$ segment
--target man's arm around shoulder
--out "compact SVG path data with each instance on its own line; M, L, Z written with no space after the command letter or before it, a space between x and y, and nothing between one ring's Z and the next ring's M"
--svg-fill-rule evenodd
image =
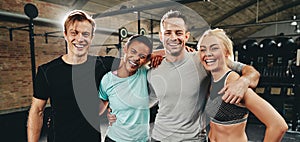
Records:
M251 88L255 88L259 82L260 74L254 67L237 62L234 62L230 61L232 62L227 62L227 65L234 71L242 73L242 76L237 80L224 86L224 88L218 92L220 93L218 94L224 94L222 98L225 102L235 103L239 103L242 99L243 98L245 93L249 87Z

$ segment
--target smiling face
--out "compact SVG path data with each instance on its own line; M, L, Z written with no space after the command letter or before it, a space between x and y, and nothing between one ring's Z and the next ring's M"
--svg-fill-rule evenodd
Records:
M130 75L134 74L137 70L137 69L147 63L149 58L148 58L151 53L150 47L149 47L142 42L135 40L136 41L132 41L132 42L129 46L124 48L124 60L123 58L124 63L124 67L125 69L129 74Z
M227 67L226 63L226 59L228 59L228 53L225 48L224 45L221 40L220 40L215 36L210 35L206 35L202 40L200 44L200 58L201 62L207 71L216 72Z
M69 25L64 33L64 37L67 42L68 48L68 54L74 57L80 57L87 56L88 52L88 50L92 41L93 35L92 33L93 29L92 25L89 21L85 20L86 21L74 21L74 23L70 24Z
M181 18L167 18L169 19L165 19L161 26L160 39L163 44L164 48L166 49L166 53L171 55L174 56L178 56L182 54L184 50L185 45L188 40L190 33L188 32L186 32L186 28L184 20Z

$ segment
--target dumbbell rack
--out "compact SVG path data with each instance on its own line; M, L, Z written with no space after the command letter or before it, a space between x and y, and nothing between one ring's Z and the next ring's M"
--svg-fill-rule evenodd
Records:
M238 53L238 57L239 61L240 61L253 66L259 71L261 76L258 86L254 90L255 92L271 104L285 119L287 123L291 126L292 130L296 130L298 119L299 121L300 109L300 68L299 63L300 57L300 46L298 47L294 44L282 44L286 47L279 47L275 42L271 44L268 39L268 47L263 49L259 47L259 44L252 44L256 42L252 41L250 48L248 45L248 49L244 48L239 48L243 50ZM299 50L293 50L296 48Z

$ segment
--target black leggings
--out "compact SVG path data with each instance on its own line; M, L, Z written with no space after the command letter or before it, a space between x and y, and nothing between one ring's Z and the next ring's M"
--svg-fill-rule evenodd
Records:
M151 142L161 142L153 138L151 138Z
M106 135L104 142L117 142L113 140L107 136ZM159 141L158 141L152 138L151 141L152 142L161 142Z
M117 142L113 140L107 136L106 135L105 140L104 142Z

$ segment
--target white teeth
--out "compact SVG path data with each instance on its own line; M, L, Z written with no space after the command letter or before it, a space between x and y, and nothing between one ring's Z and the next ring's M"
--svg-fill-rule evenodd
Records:
M171 43L168 45L175 46L179 44Z
M216 60L205 60L207 63L214 62Z
M78 48L83 48L84 46L85 45L73 44Z
M129 63L135 66L137 66L137 64L131 61L129 61Z
M213 63L217 60L205 60L205 61L207 65L210 65L215 64Z

